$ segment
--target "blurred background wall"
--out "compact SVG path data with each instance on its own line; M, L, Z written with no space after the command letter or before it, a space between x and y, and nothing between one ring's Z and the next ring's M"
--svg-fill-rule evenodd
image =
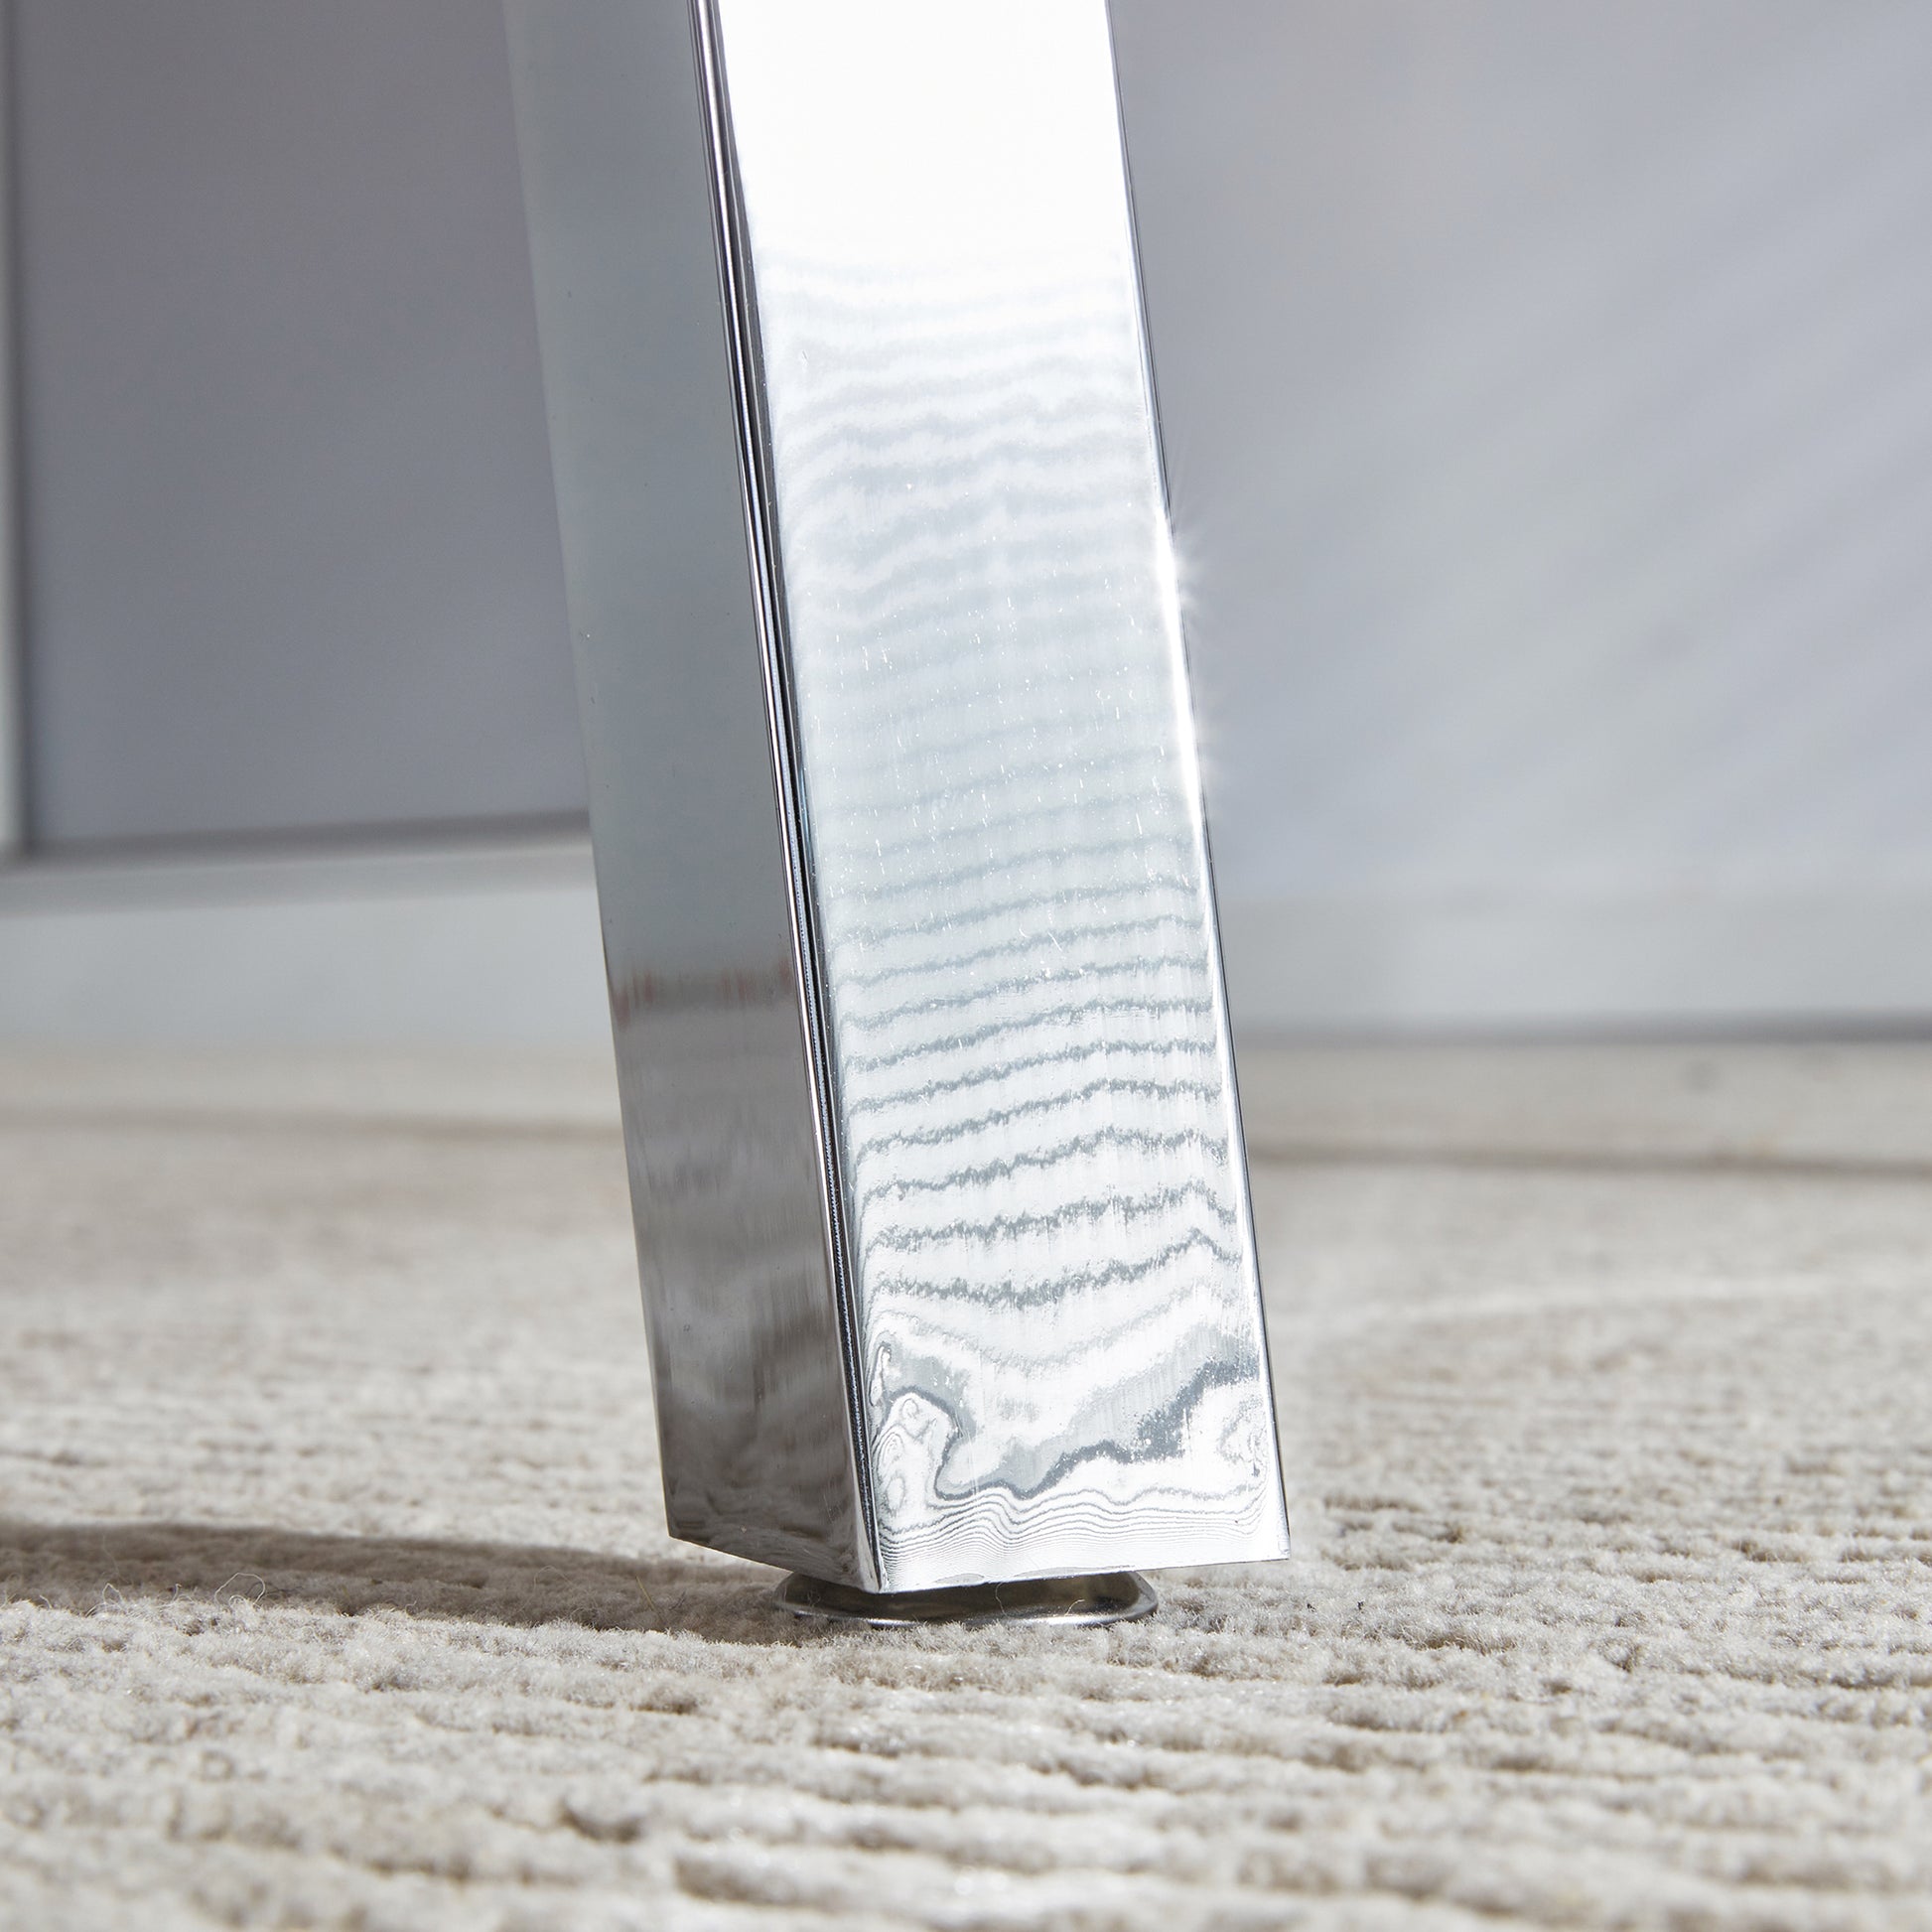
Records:
M1932 9L1887 0L1113 0L1238 1026L1250 1033L1912 1026L1932 1007ZM504 39L495 0L12 0L6 9L7 672L0 709L0 1036L54 1039L602 1041L606 1035Z

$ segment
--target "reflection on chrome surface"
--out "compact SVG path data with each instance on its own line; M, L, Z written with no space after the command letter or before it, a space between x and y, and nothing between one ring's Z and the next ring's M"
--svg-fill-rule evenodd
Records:
M786 851L775 814L766 698L750 578L690 16L682 0L510 0L507 15L568 599L585 728L598 881L670 1527L678 1537L861 1586L877 1582L853 1449L846 1349L829 1266L813 1080L806 1061Z
M709 284L711 344L665 320L668 255L626 280L619 211L669 204L674 173L614 152L639 137L611 97L649 85L664 116L664 11L607 0L511 0L552 427L593 767L593 807L673 1529L874 1589L1278 1556L1288 1543L1104 6L1093 0L700 0L697 17L725 276L729 370ZM700 498L713 514L733 428L707 420L700 461L673 461L637 371L641 343L705 375L727 420L732 389L759 601L663 528ZM763 850L743 821L753 788L764 800ZM619 435L603 391L635 406Z
M796 982L787 958L773 972L631 986L614 999L647 1324L655 1375L667 1517L674 1533L772 1563L857 1582L860 1539L841 1365L826 1269L811 1111L801 1056Z

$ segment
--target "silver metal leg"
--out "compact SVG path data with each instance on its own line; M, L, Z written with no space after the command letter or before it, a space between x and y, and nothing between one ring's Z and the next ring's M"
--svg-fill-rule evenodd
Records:
M508 0L558 493L590 758L593 825L672 1532L873 1595L1285 1556L1288 1541L1178 612L1104 5L1084 0Z

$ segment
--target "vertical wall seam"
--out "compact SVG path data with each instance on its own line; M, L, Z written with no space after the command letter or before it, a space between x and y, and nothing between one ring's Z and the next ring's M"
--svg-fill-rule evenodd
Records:
M0 866L29 856L33 848L31 802L24 533L26 485L22 439L22 335L20 311L20 150L17 11L12 0L0 0Z

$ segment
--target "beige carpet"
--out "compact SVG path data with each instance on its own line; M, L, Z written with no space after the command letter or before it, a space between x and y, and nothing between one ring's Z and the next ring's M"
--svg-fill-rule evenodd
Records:
M669 1545L660 1528L643 1349L610 1098L597 1068L446 1061L0 1061L0 1924L27 1929L105 1926L1193 1928L1298 1925L1932 1926L1932 1050L1256 1053L1245 1066L1298 1559L1273 1570L1165 1577L1159 1617L1101 1633L812 1634L767 1606L770 1572Z

